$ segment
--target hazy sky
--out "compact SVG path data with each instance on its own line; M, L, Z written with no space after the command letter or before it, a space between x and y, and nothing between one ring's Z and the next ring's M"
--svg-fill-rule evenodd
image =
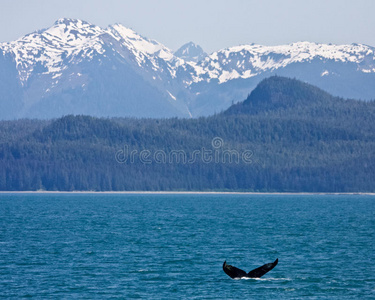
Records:
M143 36L157 40L173 50L177 50L184 43L192 41L202 46L206 52L212 52L222 48L244 44L256 43L266 45L286 44L299 41L308 41L324 43L344 44L356 42L375 46L375 0L227 0L131 0L58 0L0 0L0 42L10 41L36 30L50 27L58 18L65 17L81 19L105 28L110 24L119 23L131 28Z

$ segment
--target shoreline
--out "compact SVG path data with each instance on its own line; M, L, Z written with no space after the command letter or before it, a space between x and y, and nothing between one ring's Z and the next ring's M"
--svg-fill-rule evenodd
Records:
M375 193L367 192L294 192L235 192L205 191L0 191L0 195L3 194L125 194L164 194L193 194L191 195L200 194L206 194L221 195L219 194L228 195L370 195L375 196Z

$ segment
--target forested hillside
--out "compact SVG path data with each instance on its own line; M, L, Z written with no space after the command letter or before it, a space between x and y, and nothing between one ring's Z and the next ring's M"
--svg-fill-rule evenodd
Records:
M336 98L315 87L297 80L280 77L271 77L261 82L245 101L232 106L226 111L210 117L194 119L131 119L127 118L103 119L85 116L69 116L49 121L24 120L0 122L0 190L57 190L66 191L81 190L106 191L139 190L158 191L162 190L223 191L336 192L375 192L375 101L366 102Z

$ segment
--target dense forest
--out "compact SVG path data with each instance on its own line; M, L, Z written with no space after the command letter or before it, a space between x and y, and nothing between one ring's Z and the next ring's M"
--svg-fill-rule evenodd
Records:
M305 192L375 192L375 103L337 98L315 87L297 80L274 76L262 81L244 102L235 104L226 111L209 117L194 119L148 119L114 118L110 119L71 115L53 120L21 120L0 122L0 190L121 191L133 190L142 191L212 191Z

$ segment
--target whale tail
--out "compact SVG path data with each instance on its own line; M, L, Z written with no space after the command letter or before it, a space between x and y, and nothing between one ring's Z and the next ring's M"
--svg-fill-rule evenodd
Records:
M259 278L266 274L268 272L272 270L278 263L278 259L277 258L274 262L266 264L251 271L247 273L244 271L240 269L230 265L228 265L225 260L223 264L223 269L226 274L232 278L244 278L242 277L251 278Z
M244 271L233 266L226 264L226 260L223 265L223 269L226 274L232 278L236 278L247 277L247 273Z
M268 272L272 270L278 263L278 257L273 263L269 263L255 269L251 271L247 274L247 277L252 278L259 278L266 274Z

